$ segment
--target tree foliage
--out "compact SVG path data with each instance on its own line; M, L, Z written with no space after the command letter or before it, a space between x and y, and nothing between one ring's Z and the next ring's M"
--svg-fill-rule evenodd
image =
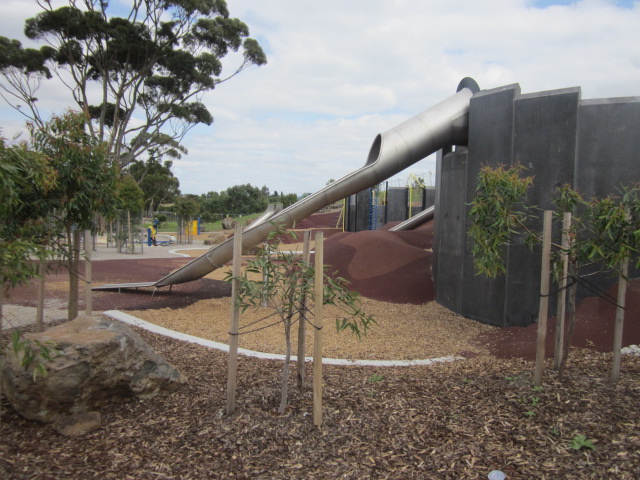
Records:
M505 272L504 255L505 248L509 243L512 236L526 230L525 226L531 215L528 203L527 192L533 181L533 177L520 177L524 167L516 165L508 168L501 166L495 168L489 167L484 167L479 171L475 198L471 201L470 217L472 222L468 234L473 240L473 253L475 267L478 273L482 273L490 277L494 277Z
M99 142L87 132L86 127L88 120L83 114L71 111L59 116L55 115L40 127L30 125L32 148L46 159L49 168L56 172L56 182L48 191L45 199L51 211L51 227L53 231L64 232L65 241L58 245L58 250L66 262L70 279L69 316L70 321L77 316L78 304L78 276L80 231L93 229L96 213L111 217L120 206L117 194L117 171L107 155L106 145Z
M563 374L576 322L576 300L578 283L593 289L592 285L582 279L581 270L589 265L590 273L613 272L620 278L625 278L627 261L635 261L640 268L640 182L620 187L618 194L611 194L603 198L593 198L588 201L570 185L564 185L556 191L555 203L560 217L567 213L571 213L571 226L567 232L568 246L553 245L552 262L555 279L567 283L569 290L569 328L565 339L562 357L558 365L559 375ZM471 204L470 214L471 226L468 233L474 243L473 247L474 263L478 272L493 277L506 271L504 249L514 235L525 235L529 242L539 241L541 237L526 226L527 219L533 216L536 208L529 203L525 194L533 179L520 177L521 167L485 167L479 172L476 196ZM563 278L563 257L567 260L568 278Z
M144 193L133 177L130 175L126 174L120 176L117 186L117 194L121 207L126 211L136 214L141 213L144 207Z
M242 312L250 308L258 308L265 305L274 311L276 316L284 324L286 357L282 378L282 394L279 412L283 413L287 404L287 386L291 348L291 328L296 321L305 322L312 318L313 312L315 285L315 266L304 262L298 255L277 251L278 240L287 233L282 229L276 229L259 249L255 257L249 261L245 270L239 278L240 286L237 302ZM359 338L367 333L368 329L375 323L375 319L362 310L358 292L350 291L348 281L343 278L323 273L323 304L333 305L339 308L342 314L336 321L337 331L349 330ZM225 280L229 281L234 278L230 273Z
M208 218L213 218L217 215L239 214L242 215L254 213L258 213L264 211L269 203L278 204L282 204L284 209L297 201L297 194L280 194L275 190L271 195L268 187L264 186L260 188L248 184L232 186L221 192L209 192L200 196L199 200L202 208L203 217Z
M170 203L174 201L180 193L179 186L179 181L173 174L171 170L172 162L168 160L161 163L159 159L155 158L150 158L145 162L136 160L131 163L126 171L135 179L143 193L144 199L144 207L150 217L161 203Z
M55 9L48 0L37 1L43 11L26 21L25 34L31 39L48 43L39 50L23 48L19 42L0 36L0 72L5 80L1 85L4 99L41 128L45 123L38 112L37 91L41 82L57 74L69 89L73 100L91 121L87 126L94 140L107 143L107 151L122 168L147 151L155 151L152 156L165 152L168 140L179 142L190 128L198 124L211 124L214 118L203 102L203 95L220 83L233 77L249 66L266 64L266 58L258 42L249 37L248 27L238 19L230 17L225 0L132 0L129 13L122 17L113 14L120 6L104 0L69 0L69 5ZM240 63L232 72L222 78L222 59L230 53L242 51Z
M62 115L53 115L50 120L40 128L30 125L32 147L47 159L49 167L56 172L57 178L54 187L49 190L47 199L53 204L56 213L54 218L61 223L67 232L74 226L81 230L92 228L96 213L109 214L118 208L116 192L117 173L107 154L106 145L95 140L86 130L87 118L81 113L70 111Z
M180 219L186 220L192 217L200 211L200 207L198 202L195 198L187 196L183 196L178 199L176 203L175 211Z
M2 194L0 205L0 288L15 287L36 275L36 265L31 258L47 258L52 233L45 221L51 209L46 197L56 185L57 177L55 170L51 168L45 157L30 149L25 143L9 146L0 137L0 190Z

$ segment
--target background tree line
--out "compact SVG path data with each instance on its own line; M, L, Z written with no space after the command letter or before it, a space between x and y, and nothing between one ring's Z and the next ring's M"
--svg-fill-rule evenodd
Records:
M259 188L248 184L231 186L222 192L217 192L211 191L198 197L201 217L205 220L214 220L221 215L242 215L254 213L258 213L265 210L270 203L276 204L281 203L284 209L297 201L298 197L295 193L287 194L283 192L274 191L272 194L266 186Z

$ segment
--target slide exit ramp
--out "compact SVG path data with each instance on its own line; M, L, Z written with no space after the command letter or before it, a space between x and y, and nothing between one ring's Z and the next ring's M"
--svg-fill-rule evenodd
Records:
M457 93L391 129L375 137L365 165L283 210L270 216L266 215L243 230L243 248L248 248L261 242L279 226L289 229L297 221L307 217L330 204L378 184L398 173L438 150L455 145L466 145L468 140L468 119L470 99L479 89L474 79L466 78L460 82ZM108 284L93 288L103 290L119 290L125 288L154 287L158 288L197 280L230 261L233 255L233 239L230 238L166 276L155 282L130 284Z
M410 230L416 228L426 222L434 218L435 214L435 206L431 206L406 220L393 227L388 230L391 231L399 231Z

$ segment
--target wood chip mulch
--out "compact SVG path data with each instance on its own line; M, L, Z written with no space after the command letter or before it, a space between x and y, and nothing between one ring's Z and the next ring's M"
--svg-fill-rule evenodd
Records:
M640 470L640 422L637 411L640 399L640 357L624 356L620 383L609 384L610 355L584 350L575 350L566 380L559 381L554 371L546 371L543 390L534 389L529 381L533 363L518 359L499 360L485 356L431 367L392 368L352 367L324 367L324 425L321 430L312 426L312 397L310 389L299 392L291 375L290 405L284 415L278 415L280 362L240 358L236 414L224 416L226 400L226 354L141 331L150 344L191 379L181 391L148 400L117 401L103 408L103 428L81 438L65 438L43 425L20 418L4 401L0 437L0 479L192 479L215 478L264 479L485 479L493 469L504 471L510 479L633 479ZM594 449L573 450L570 443L580 433L593 443Z

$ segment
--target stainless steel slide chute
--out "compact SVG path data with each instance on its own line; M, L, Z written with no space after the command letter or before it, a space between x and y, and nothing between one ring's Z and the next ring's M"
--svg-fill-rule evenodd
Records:
M470 99L478 89L476 82L468 78L461 81L458 92L445 100L402 123L394 128L376 136L372 145L365 165L313 194L306 197L280 212L260 221L256 221L243 230L243 247L248 248L264 240L270 232L278 228L274 224L287 228L293 226L295 222L311 215L322 208L380 183L405 169L438 150L455 145L466 145L468 138L468 116ZM232 259L233 247L233 239L228 239L197 258L149 286L160 287L183 283L199 279ZM102 285L99 289L113 289L126 288L122 285Z
M413 229L434 218L435 214L435 206L431 206L406 220L400 223L389 229L389 231L400 231L409 230Z

